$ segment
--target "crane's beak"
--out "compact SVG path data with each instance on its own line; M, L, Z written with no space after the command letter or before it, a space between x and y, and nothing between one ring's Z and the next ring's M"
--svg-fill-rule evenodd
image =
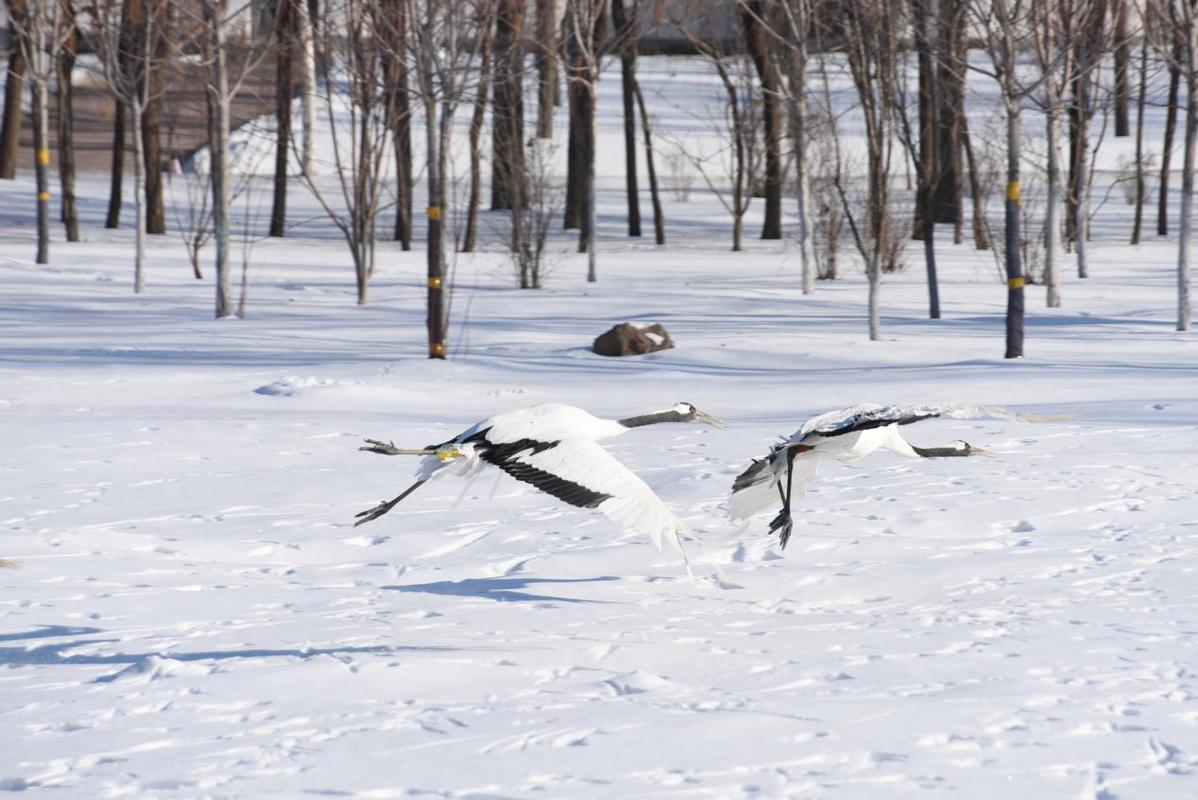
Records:
M723 430L727 425L724 421L700 411L696 410L695 415L695 421L704 423Z

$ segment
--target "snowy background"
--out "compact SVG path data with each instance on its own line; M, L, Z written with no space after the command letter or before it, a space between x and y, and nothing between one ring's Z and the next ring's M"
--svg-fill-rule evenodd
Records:
M1029 287L1027 360L1001 360L1005 292L991 255L940 241L943 320L930 322L917 244L903 272L883 277L883 342L866 340L864 279L855 263L804 298L789 244L757 242L760 200L748 217L747 253L730 254L727 215L698 185L686 204L667 195L668 247L624 238L618 81L608 72L601 100L599 284L584 283L585 263L562 238L545 290L521 293L501 252L456 256L449 362L425 359L423 254L382 243L369 306L355 307L348 252L311 197L294 185L289 238L252 241L246 253L250 282L247 320L212 321L212 280L196 281L177 237L152 237L147 294L132 294L132 231L104 231L105 176L80 177L84 243L53 242L50 267L34 266L30 172L0 189L0 551L24 569L0 571L0 789L61 798L451 797L456 798L768 797L1186 798L1198 795L1198 343L1174 330L1174 242L1125 245L1131 213L1118 194L1097 212L1091 279L1077 281L1066 259L1062 310L1045 310L1040 286ZM356 451L364 436L422 447L502 410L552 399L616 418L688 401L730 423L729 429L663 425L635 431L609 445L695 530L708 556L690 546L701 580L690 582L677 556L509 479L430 483L385 518L355 530L352 515L408 485L413 463ZM929 421L905 430L921 446L964 438L998 457L913 462L882 454L854 465L826 464L797 509L795 534L784 554L765 536L766 516L739 530L724 517L731 478L809 416L848 404L953 401L1080 417L1053 422ZM663 322L679 347L646 357L610 361L588 352L592 337L618 321ZM654 115L703 137L702 115L682 112L676 61L642 60ZM270 198L264 182L241 197L238 218L263 226ZM1100 193L1116 173L1123 140L1100 154ZM1154 107L1148 135L1158 143L1162 110Z

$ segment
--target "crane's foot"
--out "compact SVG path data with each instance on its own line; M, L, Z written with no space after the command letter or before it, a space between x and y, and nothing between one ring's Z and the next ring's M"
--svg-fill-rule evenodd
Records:
M372 452L385 455L397 455L401 454L400 449L395 447L393 442L382 442L378 440L368 439L364 439L367 445L359 448L360 451Z
M780 544L780 548L785 549L791 535L793 527L793 520L788 509L784 509L771 521L768 532L772 535L778 533Z
M357 520L354 524L355 527L378 518L388 513L397 504L398 500L391 500L382 502L373 507L355 515Z

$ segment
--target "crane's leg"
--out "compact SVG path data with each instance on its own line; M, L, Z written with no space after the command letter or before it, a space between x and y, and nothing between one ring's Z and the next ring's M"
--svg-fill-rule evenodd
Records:
M407 449L396 448L392 442L385 443L378 440L368 439L364 439L368 446L360 447L359 450L385 455L428 455L436 452L436 448Z
M797 451L791 448L787 453L787 485L784 493L779 483L779 491L783 501L783 508L770 524L770 534L778 533L781 549L785 549L792 531L793 521L791 517L790 506L792 493L793 473L793 464Z
M382 502L373 507L355 515L358 519L354 524L355 527L364 523L371 521L388 513L392 508L426 482L427 478L418 481L392 500Z

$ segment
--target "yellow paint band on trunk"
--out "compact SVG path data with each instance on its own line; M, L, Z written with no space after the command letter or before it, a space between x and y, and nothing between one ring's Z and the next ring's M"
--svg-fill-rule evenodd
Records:
M1021 186L1019 181L1012 181L1008 183L1007 190L1007 200L1012 200L1017 203L1021 203Z
M48 202L51 196L49 192L40 192L38 195L38 200L42 202Z
M50 150L43 148L38 150L36 156L38 165L45 166L50 163Z
M432 289L442 289L442 278L434 276L428 278L428 287Z
M437 357L444 357L446 353L445 342L432 342L429 346L429 350L430 356Z
M439 221L442 217L442 209L438 206L427 206L427 215L429 220Z
M1027 282L1025 277L1014 278L1008 279L1007 285L1009 290L1013 290L1023 288Z

